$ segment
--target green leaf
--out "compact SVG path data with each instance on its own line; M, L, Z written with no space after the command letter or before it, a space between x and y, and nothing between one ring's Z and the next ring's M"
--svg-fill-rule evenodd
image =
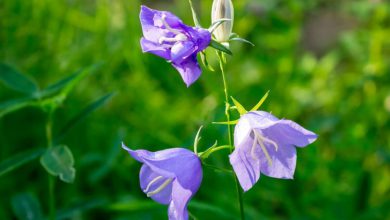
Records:
M35 159L42 155L45 151L45 149L41 148L37 148L39 149L30 150L20 153L9 158L5 160L0 163L0 176L1 176Z
M70 150L67 146L61 145L62 146L57 146L47 149L46 151L42 156L40 160L41 164L46 170L46 171L52 175L57 176L63 181L68 183L72 183L74 181L76 172L73 166L74 162L73 156Z
M43 215L41 209L40 203L36 197L28 193L24 193L13 196L11 202L13 211L19 220L41 220L43 219Z
M101 97L97 100L93 102L86 107L79 113L70 120L60 131L57 137L55 138L54 143L57 143L64 138L67 133L77 124L80 122L89 115L100 107L107 103L114 95L114 93L110 93Z
M46 88L40 92L40 97L45 97L53 95L57 93L61 93L65 96L67 96L72 89L83 79L90 74L94 72L97 68L101 66L101 64L99 63L83 69L77 71L71 75L60 80L50 85Z
M33 94L38 91L38 88L35 82L26 76L18 72L17 70L10 66L2 63L0 63L0 81L2 81L5 85L11 89L27 94Z
M237 108L237 112L238 111L240 115L243 115L247 113L247 111L237 100L232 97L231 98L234 104Z
M245 39L238 37L233 37L235 38L230 38L229 41L237 41L249 44L252 46L255 46L253 43Z
M197 14L193 6L192 0L189 0L189 2L191 10L194 23L196 27L201 27Z
M10 113L26 107L35 105L37 104L35 100L33 98L27 97L28 98L23 98L10 100L0 103L0 118Z
M259 109L264 102L268 96L269 95L269 91L267 91L267 92L261 99L250 111L255 111Z
M214 40L211 40L210 45L212 47L220 51L230 55L234 55L232 53L227 47L220 43Z
M70 207L66 209L62 210L59 210L57 216L56 215L56 220L70 219L79 219L75 216L79 216L81 212L82 213L86 211L100 207L104 207L108 202L106 199L102 198L95 198L97 199L90 200L80 201L74 204Z

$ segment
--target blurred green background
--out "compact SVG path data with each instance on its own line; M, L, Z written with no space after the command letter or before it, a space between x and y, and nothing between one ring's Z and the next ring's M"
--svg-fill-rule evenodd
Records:
M281 118L288 118L319 134L319 139L307 148L298 150L298 161L294 180L279 180L262 176L260 180L244 197L247 219L390 219L390 6L387 0L235 0L235 32L254 43L256 47L232 42L233 56L228 58L227 71L231 95L250 108L270 89L270 96L262 108ZM220 73L203 70L201 78L188 89L174 68L162 59L150 54L142 54L139 43L141 33L138 15L141 3L160 10L171 10L188 24L193 24L188 2L184 0L156 1L122 0L0 0L0 61L13 66L38 82L43 87L80 69L99 62L103 62L96 72L82 81L54 115L54 131L58 132L63 125L89 103L108 92L117 92L108 104L93 113L71 131L63 141L73 152L77 174L73 185L56 180L56 203L59 219L167 219L167 208L148 199L139 188L138 172L141 165L120 148L121 141L134 148L146 148L153 151L178 146L190 148L199 125L205 125L200 146L203 151L217 139L222 145L226 143L226 126L211 125L211 121L224 121L223 91ZM40 208L46 217L48 212L47 174L37 159L0 177L0 219L17 219L17 208L11 203L27 193L34 202L33 211ZM46 145L45 132L45 113L34 108L26 108L7 115L0 119L0 162L20 152ZM200 189L189 205L190 213L198 219L238 219L238 208L233 180L230 175L204 168L204 178ZM211 0L193 0L204 27L210 24ZM228 168L228 152L217 152L207 162L213 165ZM0 84L0 102L16 98L21 95ZM217 70L217 62L212 50L208 49L209 61Z

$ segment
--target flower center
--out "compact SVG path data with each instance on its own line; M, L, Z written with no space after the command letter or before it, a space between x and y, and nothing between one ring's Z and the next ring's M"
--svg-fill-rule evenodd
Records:
M174 34L175 34L175 36L170 38L166 37L162 36L164 37L159 38L159 44L168 43L174 43L188 40L188 37L184 34L180 32L180 31L173 28L167 23L166 19L166 15L164 14L163 13L161 20L161 21L165 28Z
M149 182L145 190L143 190L147 195L147 197L150 197L160 192L164 189L172 182L173 178L169 178L165 180L162 184L158 186L155 190L151 191L150 190L150 189L155 183L164 178L163 176L157 176L157 177L153 179L153 180Z
M278 151L278 147L277 143L265 137L255 130L253 130L254 134L254 139L253 144L251 150L251 155L256 161L257 159L255 152L257 144L259 144L267 159L269 166L272 166L272 160L267 149L266 150L265 143L266 143L270 144L274 146L276 151Z

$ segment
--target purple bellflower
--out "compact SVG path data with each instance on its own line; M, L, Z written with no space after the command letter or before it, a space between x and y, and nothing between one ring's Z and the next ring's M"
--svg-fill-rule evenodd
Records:
M235 150L230 156L230 162L244 191L248 191L260 178L260 173L271 177L285 179L292 179L293 177L296 165L296 151L295 146L299 147L303 147L315 141L318 135L308 130L307 130L291 120L280 120L271 114L263 111L251 111L241 116L235 128L234 135L234 140Z
M140 19L144 36L141 40L141 45L143 52L148 52L161 57L169 61L178 70L187 86L189 86L198 79L201 74L201 69L197 60L197 53L205 49L210 44L211 38L211 34L208 30L200 28L187 26L176 16L169 12L165 11L160 11L151 9L145 6L141 6Z
M143 164L140 171L140 186L144 193L155 201L161 204L169 205L168 212L169 220L188 220L188 214L187 205L189 201L198 190L202 180L202 173L201 162L197 155L191 151L183 148L174 148L155 152L151 152L146 150L131 150L122 144L122 147L129 152L132 157Z

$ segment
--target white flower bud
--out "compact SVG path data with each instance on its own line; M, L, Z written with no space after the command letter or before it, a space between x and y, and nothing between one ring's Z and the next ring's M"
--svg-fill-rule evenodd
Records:
M213 23L221 19L230 19L230 21L226 21L221 24L217 27L213 33L217 41L222 43L228 41L230 36L232 32L234 17L234 10L233 5L231 0L215 0L213 1L212 10L212 23Z

